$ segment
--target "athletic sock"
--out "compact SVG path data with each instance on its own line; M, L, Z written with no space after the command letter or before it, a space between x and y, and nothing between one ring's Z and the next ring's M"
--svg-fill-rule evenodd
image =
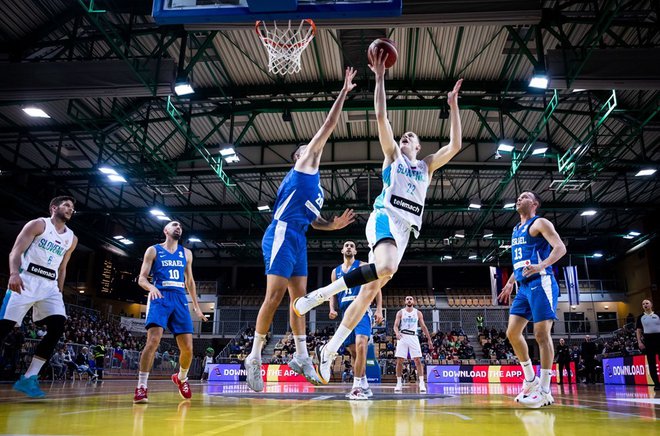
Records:
M178 374L178 378L180 382L183 382L187 380L187 376L189 371L189 367L185 369L180 367L179 373Z
M419 384L423 384L424 382L424 378L423 376L419 376L418 379Z
M534 368L532 365L531 359L529 360L520 362L521 365L524 373L524 377L526 381L530 382L534 380L536 376L535 373Z
M354 377L353 384L353 386L351 387L355 388L362 387L362 378L360 377Z
M402 377L397 376L396 379L397 377L397 385L402 385Z
M138 375L138 384L137 386L138 388L142 386L146 389L147 388L148 378L150 373L148 372L142 372L140 371Z
M365 376L361 378L361 383L360 387L366 390L367 389L369 389L369 385L367 376L365 374Z
M552 370L550 369L541 369L540 374L540 382L542 390L546 393L550 393L550 383L552 374Z
M29 367L25 374L24 373L25 378L28 378L35 375L38 375L41 369L45 363L46 361L36 356L33 356L33 358Z
M254 336L253 345L251 352L247 358L254 358L261 361L261 354L262 348L265 342L266 335L255 332Z
M308 351L307 349L306 336L304 335L294 335L294 339L296 351L296 353L300 358L304 358L309 357Z
M326 347L327 352L332 353L336 353L337 351L348 337L352 330L346 327L342 323L337 329L335 333L327 344Z

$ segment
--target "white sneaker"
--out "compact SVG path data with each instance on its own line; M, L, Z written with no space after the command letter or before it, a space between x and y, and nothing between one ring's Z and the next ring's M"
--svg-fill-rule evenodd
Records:
M317 374L320 381L324 384L328 384L330 380L332 371L331 371L333 362L337 354L336 352L327 354L325 351L327 344L321 346L317 346L316 350L316 354L319 361L317 368Z
M419 385L419 392L422 393L426 393L427 391L426 386L424 382L420 382Z
M520 393L516 396L515 401L517 402L521 402L521 399L529 395L536 387L540 387L540 379L536 376L533 381L529 382L525 380L522 385L522 389Z
M316 291L312 291L314 292L309 293L302 297L296 298L293 303L292 307L294 312L298 317L302 317L308 312L312 309L324 303L325 301L323 297Z
M373 393L370 387L362 387L363 393L369 398L373 397Z
M308 356L302 359L297 353L294 353L293 358L289 361L288 365L292 370L298 374L303 375L307 380L309 382L317 386L321 384L321 382L318 378L311 357Z
M538 387L532 390L529 395L523 397L520 401L520 403L529 408L539 408L544 406L548 406L554 403L554 399L550 392L544 392L539 385Z
M351 400L368 400L368 398L365 394L362 388L358 387L354 387L348 395L348 399Z
M261 361L257 359L248 356L245 361L244 365L246 370L246 381L249 388L256 392L260 392L264 390L264 385L261 370Z
M402 391L402 384L398 383L397 383L394 389L394 392L397 393L401 393Z

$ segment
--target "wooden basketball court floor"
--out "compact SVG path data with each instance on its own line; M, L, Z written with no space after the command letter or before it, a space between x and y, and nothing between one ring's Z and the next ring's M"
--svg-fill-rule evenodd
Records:
M647 387L615 386L552 386L556 405L534 410L524 408L513 402L520 385L480 384L430 384L426 394L418 394L413 386L407 386L402 394L394 394L392 385L373 385L374 399L367 401L349 401L343 397L351 385L335 384L320 387L299 383L269 383L262 394L252 393L244 383L223 384L192 382L193 399L182 401L175 387L170 381L151 381L149 385L149 405L133 405L132 398L135 382L106 380L103 384L91 384L83 381L42 383L47 398L39 400L29 399L13 391L10 384L0 384L0 434L41 435L200 435L276 435L280 436L309 435L401 435L412 436L449 434L453 436L508 435L548 436L557 435L660 435L660 395Z

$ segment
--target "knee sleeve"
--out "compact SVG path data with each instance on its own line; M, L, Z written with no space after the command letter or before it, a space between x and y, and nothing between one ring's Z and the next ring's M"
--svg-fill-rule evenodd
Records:
M367 264L355 269L344 275L344 280L346 285L349 289L358 286L371 282L379 278L378 277L376 269L375 264Z
M64 332L66 317L59 315L52 315L40 321L47 326L47 332L40 342L37 346L35 351L35 355L42 359L48 360L52 354L59 340L61 339Z

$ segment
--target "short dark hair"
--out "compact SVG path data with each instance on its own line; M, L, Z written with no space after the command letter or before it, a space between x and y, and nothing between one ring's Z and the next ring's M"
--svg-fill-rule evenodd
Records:
M295 161L295 156L300 147L308 145L308 143L304 142L300 142L296 144L296 146L290 156L291 157L291 161Z
M49 214L53 206L59 207L62 203L66 201L71 201L75 206L76 202L76 201L73 197L64 195L66 196L58 196L54 198L50 201L49 208Z
M536 192L532 191L528 191L533 196L535 201L538 203L538 207L536 208L540 208L542 203L542 202L539 195Z

